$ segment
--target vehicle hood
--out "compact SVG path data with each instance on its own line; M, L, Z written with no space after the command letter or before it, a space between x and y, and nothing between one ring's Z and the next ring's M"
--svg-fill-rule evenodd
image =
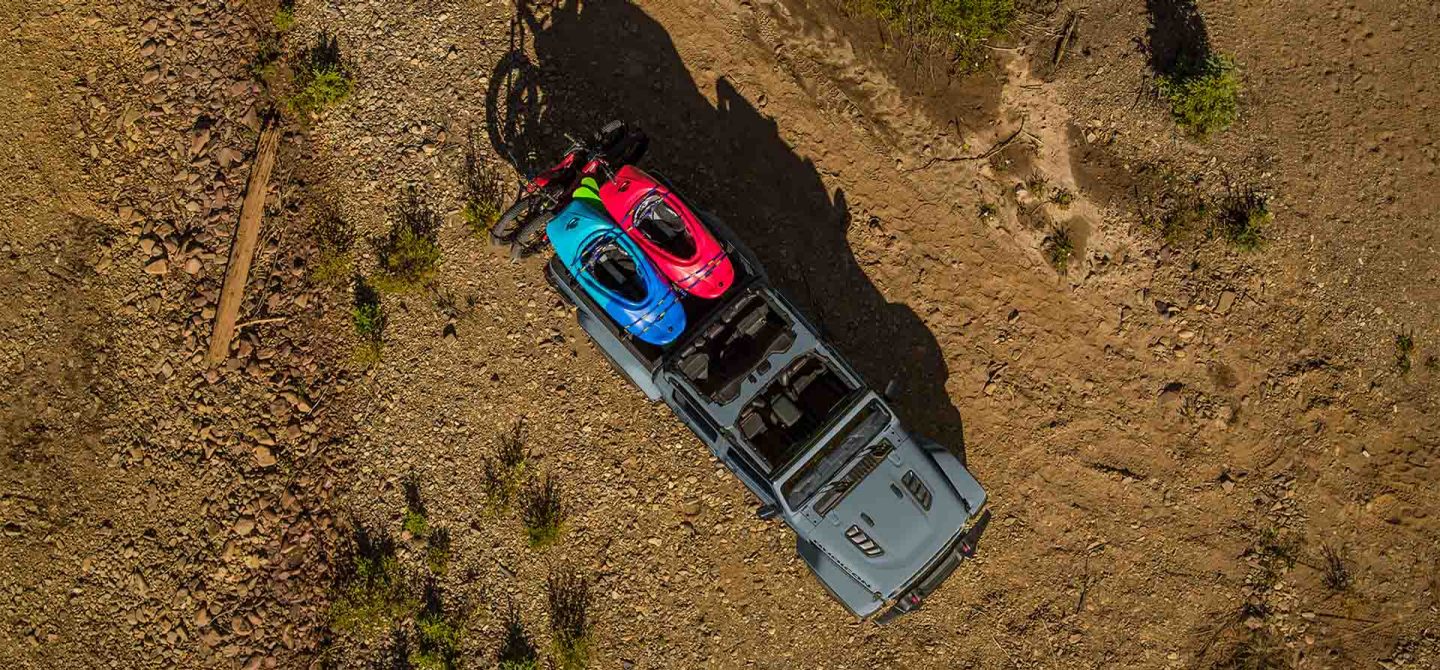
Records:
M802 515L814 525L809 528L809 539L882 598L894 598L935 559L961 531L970 515L969 508L931 456L904 432L881 433L877 440L888 439L894 447L878 466L852 487L844 498L822 517L816 515L815 498L807 503ZM854 526L879 545L883 553L874 556L866 555L847 534ZM931 495L928 511L903 482L911 471Z

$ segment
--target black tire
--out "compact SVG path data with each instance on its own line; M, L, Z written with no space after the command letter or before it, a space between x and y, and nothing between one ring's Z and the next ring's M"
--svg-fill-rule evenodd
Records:
M595 138L599 146L606 147L616 142L625 136L627 132L627 125L624 121L618 120L613 120L608 123L597 133Z
M510 259L513 261L536 254L548 246L548 240L545 234L546 225L555 218L555 213L547 211L532 217L522 225L515 234L511 243Z
M536 203L538 195L531 195L520 198L498 218L495 224L491 227L489 235L492 244L498 245L509 244L514 238L518 228L531 216L532 210Z

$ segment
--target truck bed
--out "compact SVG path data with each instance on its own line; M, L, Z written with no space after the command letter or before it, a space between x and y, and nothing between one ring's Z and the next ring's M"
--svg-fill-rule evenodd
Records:
M663 347L640 341L629 334L605 315L604 311L582 287L558 257L552 256L545 269L546 279L569 304L583 302L590 313L599 315L598 321L610 335L630 352L651 374L660 367L670 353L684 350L686 346L714 316L727 310L746 295L748 288L758 279L763 278L763 271L755 266L751 256L731 239L726 228L711 217L704 216L712 231L723 243L735 269L736 277L730 289L719 299L706 300L690 295L683 296L680 301L686 315L686 333L676 341ZM612 360L618 367L620 362Z

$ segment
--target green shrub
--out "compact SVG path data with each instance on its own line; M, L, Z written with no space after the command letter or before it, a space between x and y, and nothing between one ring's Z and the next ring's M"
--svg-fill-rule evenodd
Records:
M412 291L426 284L432 278L441 255L437 237L441 220L439 214L425 202L418 189L410 187L393 214L389 234L377 244L378 269L372 277L374 284L383 291L392 292Z
M440 575L444 574L448 567L450 555L451 543L450 532L445 528L436 528L431 531L427 540L426 555L427 564L433 574Z
M1060 188L1051 196L1050 201L1058 207L1062 209L1068 209L1074 202L1076 198L1075 194L1067 188Z
M1067 229L1061 227L1054 230L1042 243L1042 250L1048 262L1061 274L1065 274L1074 250L1073 243Z
M458 656L457 647L460 637L460 630L439 611L420 613L415 622L416 630L419 638L417 648L409 657L410 664L417 670L452 670L458 666Z
M1411 358L1414 348L1414 341L1413 334L1407 331L1403 331L1396 334L1394 339L1395 353L1395 367L1403 374L1408 374L1412 367Z
M351 315L354 328L361 342L356 354L357 361L365 365L372 365L379 360L383 343L383 337L387 319L379 300L379 294L362 276L355 276L354 281L354 298Z
M537 670L539 666L538 652L533 641L525 629L518 612L512 603L507 609L505 616L505 630L501 646L497 652L496 665L499 670Z
M403 515L402 528L412 536L418 538L425 537L428 529L428 522L426 516L422 513L415 510L407 509Z
M531 480L524 489L521 498L521 510L530 546L538 548L551 544L560 534L567 514L558 484L552 476L547 475L540 481Z
M1348 549L1343 545L1337 546L1326 542L1321 548L1322 568L1322 582L1330 591L1340 592L1348 590L1353 583L1353 576L1349 568L1350 558Z
M407 617L419 604L406 593L402 572L391 542L384 536L374 540L362 529L357 529L355 544L348 567L340 583L339 592L330 609L331 625L340 630L370 634L391 628L394 623Z
M589 615L592 598L589 579L573 569L556 567L547 575L546 588L551 631L560 667L566 670L579 670L585 667L588 661L588 642L592 622Z
M479 148L480 144L472 128L467 142L462 182L465 202L462 208L462 215L467 226L472 233L479 234L487 233L502 213L501 207L504 195L502 186L503 180L494 164L485 160Z
M1163 239L1169 244L1177 244L1187 241L1210 228L1210 223L1213 218L1213 209L1208 199L1196 191L1190 190L1177 195L1170 204L1160 215L1157 222L1157 227Z
M1221 204L1219 215L1220 232L1224 239L1241 250L1252 251L1259 249L1263 243L1262 231L1273 221L1273 215L1268 209L1268 202L1264 196L1253 190L1228 196Z
M910 39L940 45L951 52L952 60L963 65L976 61L985 42L1004 33L1016 18L1017 13L1014 0L844 0L844 4L853 11L881 19L892 29Z
M529 457L524 426L524 417L520 417L510 429L497 435L495 455L482 458L482 477L487 498L490 504L498 508L503 508L508 504L523 481Z
M295 93L286 100L291 111L302 118L308 118L322 110L340 102L348 96L352 88L352 82L340 54L338 38L323 32L317 37L317 43L300 55L295 76Z
M426 538L428 531L427 511L421 497L418 480L413 473L405 477L402 483L403 494L405 499L405 508L402 518L402 527L412 538L419 539Z
M293 27L295 22L294 5L294 0L282 0L273 17L272 22L277 31L283 32L287 32Z
M253 78L268 87L276 72L278 62L281 56L279 41L273 35L265 35L260 38L257 52L250 64L250 71Z
M311 266L310 274L312 281L323 286L333 286L352 276L352 266L351 251L354 239L353 229L346 220L333 210L327 209L321 213L315 222L313 229L319 252Z
M1239 79L1233 61L1226 57L1213 55L1198 64L1179 68L1174 73L1160 78L1158 83L1161 93L1169 100L1173 117L1180 126L1195 137L1203 138L1232 124L1238 116Z

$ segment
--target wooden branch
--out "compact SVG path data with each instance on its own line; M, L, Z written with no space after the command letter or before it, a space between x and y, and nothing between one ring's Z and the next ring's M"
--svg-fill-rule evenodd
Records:
M256 156L249 178L219 300L206 359L207 364L214 365L228 358L230 344L236 330L236 322L258 240L268 185L282 131L277 117L267 120L258 140Z
M1076 11L1072 11L1066 25L1063 35L1057 43L1056 50L1052 59L1052 68L1058 68L1067 53L1069 49L1069 44L1080 21L1081 15Z
M1019 128L1006 138L993 146L982 154L967 156L941 157L932 157L920 167L904 169L901 171L907 173L926 169L938 162L953 162L986 160L1003 150L1015 141L1024 131L1026 117L1022 117Z
M285 322L290 317L284 316L279 317L274 317L257 319L239 323L234 326L236 332L246 327L270 323Z

